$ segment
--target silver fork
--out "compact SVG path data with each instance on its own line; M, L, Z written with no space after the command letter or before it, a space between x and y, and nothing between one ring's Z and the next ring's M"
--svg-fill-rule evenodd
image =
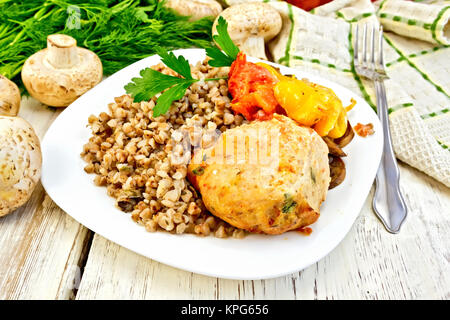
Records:
M395 156L393 151L389 126L388 109L384 80L388 78L384 69L383 52L383 31L380 25L378 32L378 56L376 59L376 27L372 25L370 37L370 41L368 38L368 27L366 23L363 28L362 41L362 57L360 57L358 46L359 38L358 36L359 28L357 24L355 34L354 58L355 68L358 75L374 81L376 92L378 116L382 125L384 137L384 142L383 153L380 165L377 172L376 179L375 192L372 205L376 214L387 230L392 233L398 233L407 215L407 208L399 187L399 171Z

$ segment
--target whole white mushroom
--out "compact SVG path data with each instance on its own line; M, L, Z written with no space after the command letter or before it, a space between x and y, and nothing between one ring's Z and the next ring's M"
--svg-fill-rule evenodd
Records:
M39 140L30 124L22 118L18 117L0 116L0 217L6 215L24 204L30 197L36 185L40 178L42 159Z
M273 38L280 32L282 25L282 19L278 11L268 4L257 2L249 2L247 3L237 4L227 8L216 18L212 30L213 35L217 34L217 26L219 17L223 17L228 22L228 32L231 38L241 51L253 57L267 60L265 49L265 43Z
M100 82L102 78L103 72L101 61L96 54L87 49L77 47L76 40L69 36L61 34L55 34L47 37L47 48L39 51L28 58L24 64L21 75L24 84L31 96L43 103L50 106L59 107L64 107L70 104L80 96Z
M181 15L190 17L189 21L195 21L205 17L215 17L222 11L222 7L220 3L214 0L168 0L165 2L165 6L172 9Z
M18 114L20 106L21 98L20 92L16 84L4 76L0 75L0 115L12 116L16 116Z

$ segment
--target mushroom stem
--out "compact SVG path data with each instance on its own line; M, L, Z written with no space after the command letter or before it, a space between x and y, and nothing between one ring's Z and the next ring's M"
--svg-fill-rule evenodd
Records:
M238 42L238 45L242 51L249 55L250 56L255 57L261 59L267 60L267 57L265 53L265 42L263 37L259 36L249 36L244 42L240 44Z
M70 68L78 63L77 44L76 40L69 36L61 34L56 34L47 36L47 61L54 67L60 69Z
M25 62L22 69L21 74L23 82L30 95L41 102L50 106L59 107L63 107L67 106L102 80L102 65L98 56L93 52L87 49L78 47L75 39L69 36L61 34L56 34L47 36L47 48L40 50L28 58Z
M267 60L265 49L265 43L271 40L280 32L282 25L282 19L280 13L273 7L267 3L257 2L245 2L228 7L215 20L212 31L213 35L217 35L217 29L218 21L220 17L224 18L228 23L228 32L231 39L240 49L244 53L257 58Z

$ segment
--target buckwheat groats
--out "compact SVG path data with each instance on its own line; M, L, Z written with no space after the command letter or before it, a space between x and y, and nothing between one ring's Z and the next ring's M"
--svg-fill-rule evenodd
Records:
M231 236L240 238L245 235L244 230L237 229L207 212L199 195L186 179L187 165L191 156L191 148L200 146L204 147L214 142L220 133L227 129L238 126L246 122L241 115L235 116L229 107L230 102L226 80L204 82L200 81L192 85L181 100L174 102L169 112L156 118L152 117L152 110L158 96L147 102L134 103L132 97L125 95L115 98L114 102L108 105L108 112L102 112L97 116L91 115L88 120L93 135L84 146L81 156L87 163L85 171L96 175L93 182L97 185L106 187L108 194L116 199L116 204L122 211L130 213L133 220L142 225L150 232L162 230L177 234L192 233L205 236L212 234L221 238ZM228 68L212 68L204 61L191 68L193 77L198 79L227 77ZM161 72L174 75L173 71L161 64L151 67Z

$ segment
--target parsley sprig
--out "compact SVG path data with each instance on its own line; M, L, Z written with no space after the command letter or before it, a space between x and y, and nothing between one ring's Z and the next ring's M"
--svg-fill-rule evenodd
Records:
M135 102L147 101L157 94L167 89L158 99L156 105L153 110L153 116L157 117L167 112L171 106L172 102L181 99L184 95L188 87L199 80L193 79L188 61L182 56L176 57L173 52L168 52L161 49L157 49L158 54L161 58L161 61L167 66L178 73L182 77L167 75L150 68L143 69L140 73L141 78L132 78L132 82L128 83L125 87L126 92L133 97Z
M153 111L153 116L157 117L167 112L171 106L172 102L180 99L185 95L186 91L191 85L200 80L192 78L191 69L189 63L183 56L176 56L172 53L160 48L155 50L165 65L179 74L179 77L164 74L150 68L146 68L140 71L140 77L132 78L132 82L129 83L124 87L127 93L133 97L135 102L148 101L158 93L163 92L158 99ZM227 21L221 16L218 21L217 30L218 34L213 37L216 43L221 47L223 51L216 47L206 49L207 54L211 59L208 63L214 67L218 67L231 66L239 51L238 47L233 43L227 31ZM222 78L208 78L203 81L214 81Z
M223 17L219 17L217 28L217 33L219 34L213 36L213 40L218 44L223 51L216 47L207 48L206 51L207 55L212 58L209 62L209 65L215 67L222 67L229 66L233 63L237 56L239 52L239 48L234 44L229 35L227 29L228 25L226 21Z

